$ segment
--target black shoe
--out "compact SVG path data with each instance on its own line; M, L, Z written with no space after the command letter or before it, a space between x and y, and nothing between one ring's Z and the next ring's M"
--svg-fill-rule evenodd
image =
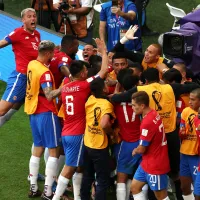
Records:
M47 196L43 193L42 192L41 199L44 200L52 200L54 195L52 194L51 196Z
M157 36L160 34L158 32L154 31L153 31L146 26L144 26L146 25L142 26L141 30L142 32L142 36Z
M35 192L31 190L30 190L28 194L28 197L31 198L35 198L41 196L42 192L39 190L38 190Z

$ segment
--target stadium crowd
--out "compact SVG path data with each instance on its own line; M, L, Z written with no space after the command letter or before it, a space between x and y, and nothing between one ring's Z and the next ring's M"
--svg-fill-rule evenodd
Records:
M59 46L55 46L54 41L40 40L40 33L36 30L37 18L36 11L32 8L26 8L21 13L23 26L16 29L0 41L0 49L11 44L15 55L16 67L8 80L6 89L0 103L0 127L25 103L24 109L29 117L33 140L32 153L29 164L30 190L28 194L29 198L40 197L47 200L72 199L65 193L72 179L74 200L88 200L92 198L96 200L107 200L107 190L111 185L116 187L116 200L154 200L169 200L168 194L169 180L173 183L177 200L200 200L200 190L199 146L200 126L200 85L193 80L192 72L188 69L184 63L177 63L162 57L162 47L158 44L150 44L143 54L142 51L139 28L135 18L137 10L133 2L128 2L124 11L123 0L119 0L120 4L118 8L111 8L110 2L102 7L100 28L106 28L106 23L116 23L116 19L121 17L129 21L126 25L126 31L111 40L112 45L106 48L105 30L100 34L101 39L95 39L96 47L91 44L85 44L83 51L83 60L76 60L75 56L78 50L79 41L75 35L64 35ZM38 184L38 177L40 165L40 160L45 151L46 164L44 189L40 190ZM120 34L120 27L114 26L116 30L108 30L112 37L117 30ZM140 44L134 49L137 39ZM126 44L134 44L130 49ZM107 28L112 29L111 24Z

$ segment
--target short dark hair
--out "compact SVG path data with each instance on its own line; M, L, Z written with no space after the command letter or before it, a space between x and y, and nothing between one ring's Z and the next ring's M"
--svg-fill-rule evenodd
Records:
M176 70L178 69L172 68L168 70L163 74L163 80L168 82L170 83L174 82L177 83L181 83L182 79L182 75L181 75L180 71Z
M127 59L127 56L125 52L117 52L113 55L112 60L113 63L114 59L118 59L122 58Z
M70 73L72 76L76 76L78 74L84 69L85 63L83 61L79 60L74 60L76 61L72 61L72 62L69 69Z
M68 46L71 46L72 45L74 40L77 40L76 36L72 35L64 35L61 41L61 48Z
M132 70L128 68L123 68L125 69L121 69L117 75L117 79L120 84L124 83L123 82L123 80L126 75L130 75L133 74L133 70Z
M195 89L189 93L195 94L198 99L200 99L200 88L196 88L198 89Z
M128 66L131 68L135 68L141 72L143 72L143 68L141 64L137 62L134 62L130 61L132 62L131 65ZM129 61L128 62L129 64Z
M102 98L103 94L103 90L105 86L105 84L104 79L98 78L94 80L90 83L90 88L93 95L97 98Z
M146 106L149 106L149 98L148 94L144 91L140 91L135 93L132 95L132 100L133 100L138 104L140 105L143 104Z
M144 78L149 82L159 82L159 73L158 69L154 68L149 68L147 69L143 72L143 74Z
M139 81L139 77L136 75L126 75L123 80L122 85L122 87L126 90L128 90L132 88L137 85L138 85Z

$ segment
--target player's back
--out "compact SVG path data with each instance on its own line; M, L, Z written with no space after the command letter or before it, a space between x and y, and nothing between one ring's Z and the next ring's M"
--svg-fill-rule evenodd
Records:
M160 116L155 110L151 110L143 119L141 123L141 135L140 139L145 143L145 142L149 143L149 144L146 151L145 152L142 156L142 162L141 164L144 170L150 174L164 174L168 172L170 168L169 165L168 151L166 138L165 135L163 124Z
M132 108L131 103L127 103L123 102L119 104L114 104L114 106L116 117L117 118L120 130L120 135L121 139L127 142L135 142L139 140L140 136L140 120L138 115L136 115Z
M85 116L85 104L87 100L90 93L89 83L86 81L73 81L63 86L61 94L62 96L62 102L64 107L65 115L64 126L62 132L62 136L69 135L79 135L84 133L85 129L85 125L86 121Z

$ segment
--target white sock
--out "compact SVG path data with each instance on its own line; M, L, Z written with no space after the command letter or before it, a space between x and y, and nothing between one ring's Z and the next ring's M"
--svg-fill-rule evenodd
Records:
M168 196L164 199L162 200L170 200Z
M192 192L190 195L182 195L183 199L186 200L194 200L195 198Z
M60 155L58 159L58 164L56 176L58 176L61 170L62 170L65 163L65 155Z
M73 185L74 199L75 200L81 200L80 193L81 185L83 174L81 173L74 172L76 173L74 174L72 179Z
M130 191L132 180L130 179L128 179L126 183L126 200L129 200L130 195Z
M65 191L66 188L70 180L66 178L61 175L60 175L58 179L58 182L56 190L54 196L52 200L60 200L61 197Z
M140 193L133 195L134 200L147 200L147 199L142 191Z
M145 184L142 189L142 191L147 199L148 197L148 184Z
M45 195L47 196L51 196L52 194L52 186L56 176L57 169L58 159L54 157L49 157L47 163L46 162L45 176L46 174L45 183Z
M32 185L31 189L35 192L38 190L38 186L37 181L39 169L40 162L40 158L39 157L31 156L29 164L30 181L31 187ZM34 188L33 186L34 184Z
M126 200L126 184L124 183L117 183L117 187L116 192L117 200Z
M16 112L18 111L14 109L10 109L5 115L1 116L0 117L0 127L4 125L6 122L7 121L8 121L15 112Z
M49 152L48 148L45 148L44 155L44 159L46 165L49 157Z
M34 144L33 142L31 149L31 153L33 154L34 148Z

